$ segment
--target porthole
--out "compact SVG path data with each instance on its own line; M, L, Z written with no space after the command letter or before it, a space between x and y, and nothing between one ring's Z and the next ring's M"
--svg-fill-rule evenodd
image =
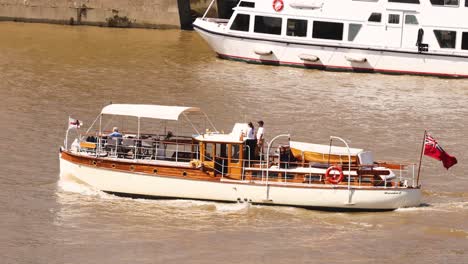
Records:
M111 167L114 168L117 166L115 164L111 164Z
M187 172L185 170L182 174L183 176L187 176Z
M156 173L159 171L157 169L153 169L153 173L157 174Z
M97 164L98 163L94 160L91 162L93 163L91 164L96 166Z
M131 165L130 168L131 171L134 171L135 170L135 166L133 165Z

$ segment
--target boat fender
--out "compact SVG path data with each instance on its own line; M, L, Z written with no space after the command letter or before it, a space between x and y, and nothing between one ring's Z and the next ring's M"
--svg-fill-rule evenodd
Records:
M331 166L326 170L325 177L327 180L329 182L333 184L338 184L343 180L344 176L342 169L338 166L335 165ZM332 171L338 171L340 175L336 175L334 172L331 176L330 173Z
M358 56L345 56L345 59L351 62L353 62L362 63L367 62L367 58Z
M301 60L315 62L321 59L317 56L308 54L300 54L299 57Z
M272 50L262 49L256 49L255 48L254 53L258 55L265 56L272 55L273 53L273 51Z
M284 4L282 0L274 0L273 3L273 9L277 12L279 12L284 8Z

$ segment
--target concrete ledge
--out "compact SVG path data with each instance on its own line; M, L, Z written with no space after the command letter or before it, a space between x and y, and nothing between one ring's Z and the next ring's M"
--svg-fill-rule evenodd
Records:
M139 28L172 29L180 27L179 8L177 0L77 0L73 1L67 0L0 0L0 21L11 21L77 25L108 26ZM203 6L209 0L185 0L190 8L190 2L196 2L198 6Z
M108 27L108 22L95 22L83 21L79 24L71 24L69 20L54 20L50 19L24 18L4 17L0 16L0 22L10 22L35 23L57 24L60 25L69 25L78 26L82 25L87 26ZM174 25L156 24L158 25L153 24L137 23L133 23L126 28L136 28L159 29L180 29L180 27Z

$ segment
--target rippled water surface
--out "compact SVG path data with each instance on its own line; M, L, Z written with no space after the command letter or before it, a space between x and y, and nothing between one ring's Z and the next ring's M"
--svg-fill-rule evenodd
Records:
M468 80L372 74L338 73L283 67L262 66L217 59L214 54L195 32L117 29L12 23L0 23L0 200L0 255L4 263L376 263L468 263L468 189L467 162ZM111 101L117 103L147 103L173 105L199 106L210 116L219 129L230 130L235 121L264 119L268 138L280 133L291 133L294 139L326 144L330 135L344 137L352 146L373 150L377 159L418 162L424 128L429 129L449 153L458 157L459 164L447 171L436 160L424 159L422 173L424 206L381 213L332 213L285 207L270 207L190 201L161 201L120 198L98 192L73 182L59 181L58 150L63 141L68 115L83 119L88 126L103 106Z

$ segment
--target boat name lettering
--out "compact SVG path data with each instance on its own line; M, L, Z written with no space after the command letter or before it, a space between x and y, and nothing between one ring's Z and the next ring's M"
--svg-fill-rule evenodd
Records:
M384 192L384 194L401 194L401 191L387 191L389 192Z

